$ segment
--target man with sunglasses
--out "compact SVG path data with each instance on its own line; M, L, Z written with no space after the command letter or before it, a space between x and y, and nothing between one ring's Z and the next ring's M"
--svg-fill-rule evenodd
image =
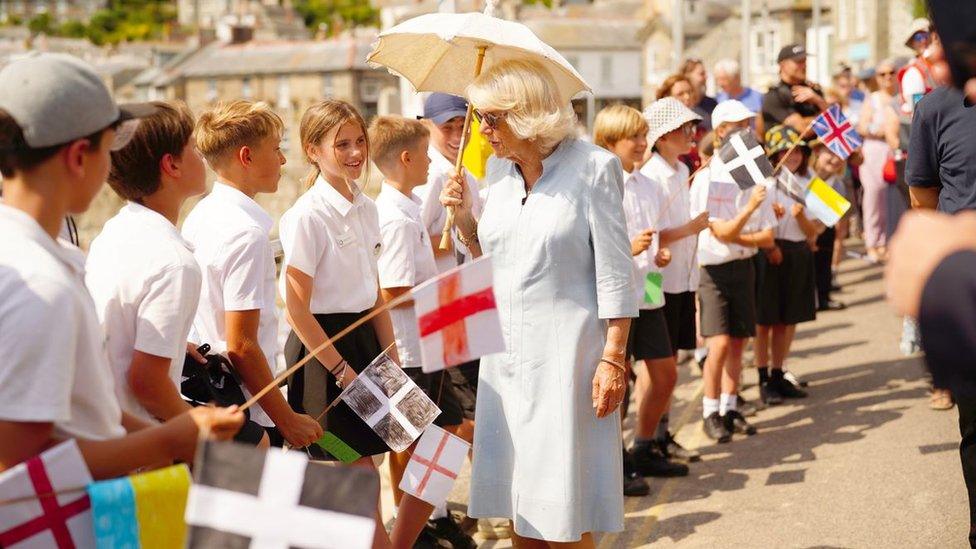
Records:
M792 44L782 48L778 55L780 81L764 95L762 105L762 128L769 128L780 124L789 126L800 132L806 131L810 135L814 135L809 123L828 107L820 87L806 79L806 62L808 54L802 45Z
M932 43L934 36L931 30L931 25L928 19L921 18L913 21L908 39L904 44L917 54L914 59L899 71L898 78L901 94L902 112L907 115L911 115L918 100L936 87L929 62L925 58L925 54Z

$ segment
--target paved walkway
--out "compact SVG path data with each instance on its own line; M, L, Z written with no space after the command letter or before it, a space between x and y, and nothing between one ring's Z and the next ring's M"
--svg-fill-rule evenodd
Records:
M712 446L701 430L698 366L683 365L671 421L680 442L703 451L703 462L692 465L691 477L668 480L651 479L651 496L626 499L626 531L599 538L600 549L648 546L727 547L965 547L968 510L958 459L956 412L937 412L927 409L926 383L921 359L900 357L897 346L902 324L883 300L882 269L853 259L843 263L839 279L845 291L835 297L850 305L847 311L824 314L799 330L789 368L810 382L810 398L793 404L764 410L752 420L761 433L748 439L739 437L730 444ZM755 370L745 372L746 398L758 399ZM450 501L464 502L467 488L465 472ZM484 541L481 547L508 547L508 541Z

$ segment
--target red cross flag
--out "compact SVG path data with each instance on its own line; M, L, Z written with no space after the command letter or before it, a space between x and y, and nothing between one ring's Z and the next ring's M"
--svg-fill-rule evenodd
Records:
M406 469L400 485L400 489L436 507L444 504L471 447L467 442L432 424L427 428L417 444Z
M472 262L464 264L422 284L412 290L421 341L423 371L428 373L459 365L486 355L504 351L505 345L492 287L492 269L489 256L485 256Z
M68 440L0 474L0 500L17 502L0 506L0 547L21 549L50 548L67 549L95 547L90 500L84 488L93 480L74 440Z

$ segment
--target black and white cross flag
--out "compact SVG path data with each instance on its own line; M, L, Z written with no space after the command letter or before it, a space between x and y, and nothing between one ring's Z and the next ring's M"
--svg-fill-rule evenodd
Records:
M763 182L769 177L773 175L773 167L768 159L764 150L750 130L741 130L730 135L719 151L719 156L729 173L740 189L745 190Z
M187 548L198 549L218 547L225 548L286 549L293 547L325 549L368 548L372 546L379 481L376 472L360 468L336 467L312 462L302 453L277 449L261 450L247 445L225 442L206 442L201 444L188 497L185 516L189 531Z
M385 354L381 354L351 382L339 397L395 451L401 452L408 448L441 413L439 407Z

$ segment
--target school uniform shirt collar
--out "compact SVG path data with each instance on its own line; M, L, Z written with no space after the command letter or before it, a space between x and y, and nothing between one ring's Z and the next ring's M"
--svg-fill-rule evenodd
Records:
M153 227L163 232L168 236L182 245L190 252L194 251L192 244L185 240L177 228L171 222L158 212L138 203L130 201L126 203L122 210L124 214Z
M451 173L454 169L454 164L432 144L428 147L428 155L431 160L431 173Z
M46 233L36 220L26 213L18 209L4 204L0 204L0 221L11 224L15 230L19 231L24 236L40 245L69 268L75 275L84 276L85 258L83 251L71 245L64 245ZM4 235L6 239L10 235Z
M395 206L406 214L412 219L420 219L422 203L420 199L415 195L407 196L384 181L378 198L382 198L383 201L388 200Z
M235 188L218 181L214 184L211 194L219 198L219 202L230 204L239 208L249 217L257 223L266 234L270 234L274 221L270 215L252 198Z
M668 179L672 178L677 174L677 170L666 161L663 156L656 152L655 151L650 159L649 158L648 164L650 164L650 169L656 173L660 173Z
M349 186L354 196L352 203L348 200L320 175L319 176L309 192L323 199L342 216L346 217L354 207L360 206L364 200L364 196L360 188L354 183Z

